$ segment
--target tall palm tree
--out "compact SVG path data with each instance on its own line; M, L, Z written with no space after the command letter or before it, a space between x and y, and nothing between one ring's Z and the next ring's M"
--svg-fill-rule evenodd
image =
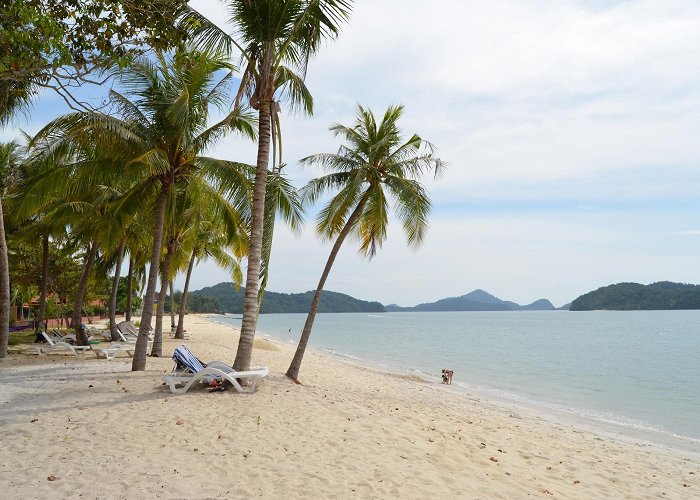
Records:
M5 229L2 198L5 194L3 188L0 192L0 358L6 357L9 337L10 303L10 293L8 252ZM38 87L34 83L2 80L0 84L0 127L5 127L17 114L27 110L38 91ZM9 160L14 157L15 146L8 149L3 148L3 156L0 161L3 168L13 165Z
M301 159L302 164L319 164L332 173L310 181L304 189L304 197L312 203L328 190L338 190L336 194L320 212L317 219L317 233L324 238L335 240L312 301L297 349L286 375L296 381L321 298L322 291L335 259L346 237L351 233L356 234L360 242L360 252L371 259L386 238L389 212L389 200L393 201L395 215L402 223L409 246L415 247L421 244L428 226L427 219L431 205L427 193L417 178L430 171L439 174L445 165L435 156L433 146L416 135L404 142L397 123L403 112L403 106L390 106L379 124L371 111L358 106L356 124L351 127L335 124L329 129L337 136L341 136L347 143L335 154L319 154Z
M18 144L14 142L0 144L0 358L4 358L7 354L7 350L9 335L10 305L10 288L8 254L2 200L13 183L21 161L20 148Z
M299 108L310 114L312 110L312 99L303 82L309 59L319 48L322 40L336 37L339 33L340 25L349 18L352 0L226 0L235 35L230 36L193 10L184 20L186 25L194 27L191 31L195 40L200 40L205 47L222 47L231 52L234 47L241 52L244 69L236 101L246 98L252 108L258 110L258 145L251 226L250 249L248 254L242 325L238 348L233 367L237 370L247 370L250 364L257 320L266 190L271 145L281 151L278 114L281 109L280 101L287 98L293 108Z
M247 221L241 220L239 211L228 205L205 193L190 191L191 201L191 208L187 212L188 230L183 239L182 249L189 251L189 260L182 262L182 268L186 267L186 276L184 288L182 294L175 338L180 339L184 338L184 315L186 311L190 280L195 261L209 258L213 258L219 267L229 272L235 283L240 284L242 280L242 275L240 267L240 259L248 252Z
M247 165L201 156L205 150L227 133L236 130L252 138L255 134L250 117L240 109L236 109L208 128L210 106L225 108L229 101L228 86L232 79L233 68L222 56L208 52L180 51L171 57L158 53L155 62L144 58L135 62L121 74L121 83L127 95L111 90L110 95L120 117L110 116L95 112L72 113L54 121L45 129L48 135L59 133L63 140L86 148L92 145L120 166L120 175L133 180L133 187L121 197L117 207L129 213L136 213L145 200L154 200L152 207L154 232L143 312L132 364L133 371L146 369L147 338L151 323L161 255L167 201L174 187L202 174L237 196L248 197ZM222 78L218 78L222 71L229 72Z

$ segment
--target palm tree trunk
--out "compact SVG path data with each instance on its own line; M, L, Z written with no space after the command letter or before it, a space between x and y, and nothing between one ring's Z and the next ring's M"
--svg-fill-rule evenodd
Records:
M166 298L169 280L168 279L170 263L172 259L173 245L169 244L162 268L161 273L161 285L157 303L156 323L154 335L154 341L151 350L151 357L162 357L163 321Z
M164 228L166 204L169 193L170 184L163 184L158 201L156 216L156 221L150 267L146 293L144 300L143 309L132 365L132 371L144 371L146 367L147 349L148 336L153 314L153 305L159 270L160 253L161 251Z
M115 270L109 304L109 325L112 341L119 341L119 336L117 330L116 318L117 298L121 267L124 254L125 242L122 242L119 246Z
M169 280L170 302L170 306L171 312L170 310L171 324L171 334L174 334L176 326L175 321L175 306L174 291L173 280L171 279Z
M5 233L3 212L1 198L0 201L0 358L7 357L7 352L9 336L10 304L10 288L9 275L8 252Z
M49 256L49 236L47 232L42 239L42 264L40 284L40 291L39 310L37 316L37 323L36 334L42 329L42 324L45 320L46 305L47 297L47 291ZM44 331L46 331L46 325L44 325Z
M368 196L366 193L356 207L341 231L332 249L320 279L314 296L312 300L305 324L293 359L285 375L295 381L298 381L298 376L301 364L308 342L320 301L322 292L326 281L337 255L345 239L362 212Z
M133 281L134 263L134 259L130 251L129 264L127 283L127 295L126 302L125 321L131 321L132 305Z
M245 371L249 369L252 356L253 341L255 333L258 309L258 297L265 203L265 197L270 146L270 101L261 103L259 111L259 136L255 184L254 186L250 242L247 267L242 323L239 344L233 368L238 371Z
M184 339L184 319L187 303L188 293L191 275L196 257L196 250L193 250L186 275L186 279L181 299L178 322L175 337L177 339Z
M76 334L76 343L79 345L89 345L87 335L81 327L82 309L84 300L86 293L91 270L96 258L98 247L97 242L93 241L89 250L86 255L84 264L74 302L72 317L72 326Z

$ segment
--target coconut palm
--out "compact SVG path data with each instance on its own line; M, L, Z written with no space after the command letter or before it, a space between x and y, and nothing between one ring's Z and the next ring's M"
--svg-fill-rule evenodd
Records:
M0 190L0 358L4 358L7 354L7 348L9 336L10 304L10 292L8 254L3 211L3 201L6 185L10 177L5 175L5 169L15 169L17 158L17 146L11 146L3 145L0 151L0 166L3 170L2 182L3 186ZM19 113L26 111L29 107L33 98L37 93L37 86L28 82L7 81L3 80L0 84L0 127L4 127Z
M23 160L20 146L16 142L0 143L0 358L6 357L9 334L10 304L11 300L10 291L8 253L3 210L3 199L17 181L20 165Z
M389 200L393 201L395 215L403 225L409 246L416 247L422 243L428 225L427 220L431 204L424 187L416 179L431 170L437 175L444 166L441 160L435 157L433 146L416 135L404 142L397 123L403 112L403 106L390 106L381 121L377 122L372 112L358 106L356 124L351 127L336 124L329 129L347 142L336 154L318 154L302 159L301 164L319 164L332 173L310 181L304 189L304 197L312 203L327 191L338 190L335 195L320 212L317 218L317 233L321 236L335 241L314 295L296 352L286 375L296 381L321 298L322 291L335 259L346 237L352 233L360 240L360 252L369 258L373 257L386 238L389 216Z
M190 189L191 205L190 209L186 211L187 222L187 230L183 235L182 254L186 259L181 260L181 269L186 267L186 277L181 299L175 338L180 339L184 338L184 316L186 309L191 274L196 261L209 258L213 258L219 267L229 272L235 283L240 284L242 280L240 265L240 258L247 254L248 248L247 228L242 224L247 221L240 219L240 211L224 203L220 203L215 197Z
M235 34L230 36L193 10L183 21L203 46L225 48L230 53L234 48L240 51L244 69L237 97L237 104L246 97L251 107L258 111L258 145L251 226L250 249L248 253L243 315L239 344L233 367L237 370L247 370L250 365L258 311L258 299L263 238L265 199L271 145L281 153L278 113L281 109L280 102L286 98L293 108L301 109L310 114L312 110L312 99L303 82L309 59L319 48L322 40L337 37L341 24L349 18L352 0L226 0Z
M120 75L125 94L112 90L110 96L120 117L110 116L95 112L71 113L52 122L43 133L50 136L57 135L64 141L82 148L95 147L120 166L119 175L133 180L133 187L120 198L117 208L134 214L146 203L152 202L149 212L153 215L153 239L143 312L131 370L144 370L146 365L148 331L151 323L161 255L167 201L177 185L202 175L239 197L248 194L247 166L234 162L205 157L202 153L224 135L235 130L254 138L254 128L249 116L239 109L230 112L221 120L208 128L210 107L216 106L222 109L227 106L233 67L217 54L206 52L181 51L170 57L159 53L154 61L142 59L135 62ZM218 78L222 71L229 71L223 78Z

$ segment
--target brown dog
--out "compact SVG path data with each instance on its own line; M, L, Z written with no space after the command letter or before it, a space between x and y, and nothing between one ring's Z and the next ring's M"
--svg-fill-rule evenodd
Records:
M449 369L442 369L442 383L445 384L451 384L452 382L453 374L453 370Z

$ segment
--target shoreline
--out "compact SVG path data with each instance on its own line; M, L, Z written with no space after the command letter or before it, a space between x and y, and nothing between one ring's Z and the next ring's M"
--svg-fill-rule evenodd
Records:
M0 487L10 497L175 498L425 498L429 497L494 498L550 497L559 498L689 498L699 492L700 462L674 450L650 448L543 419L522 408L504 409L487 400L453 396L454 391L442 385L418 382L411 376L393 375L353 365L313 350L306 353L299 386L283 376L295 347L256 335L252 362L270 367L270 374L252 395L240 395L231 390L212 393L199 386L182 395L169 394L161 379L174 365L169 356L180 341L164 336L164 358L149 358L145 372L130 372L130 358L120 357L111 361L55 355L41 357L13 356L0 364L0 430L5 437L1 442ZM192 338L184 341L200 359L233 361L238 339L237 329L188 314L185 324Z
M668 431L649 428L636 428L630 425L587 416L568 408L559 407L555 404L529 400L517 394L502 395L501 390L475 386L459 381L450 386L442 385L438 376L432 376L421 371L407 370L401 373L400 369L333 350L308 346L306 352L313 352L321 356L327 356L342 362L350 366L407 379L414 377L416 382L421 381L427 384L434 384L436 390L443 390L450 394L496 406L505 410L529 411L533 417L541 418L552 423L567 425L639 446L648 446L663 451L669 451L690 454L696 460L700 461L700 440L691 437L678 435ZM258 331L256 337L263 337L283 348L296 349L295 343L269 333ZM208 314L203 317L223 326L235 328L227 322L218 322L216 318L229 316Z

